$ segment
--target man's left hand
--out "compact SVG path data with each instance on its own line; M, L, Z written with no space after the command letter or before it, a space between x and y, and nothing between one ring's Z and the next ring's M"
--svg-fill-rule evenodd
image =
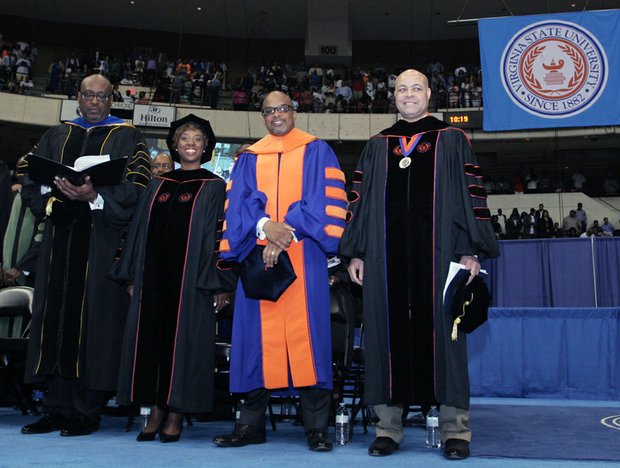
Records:
M263 249L263 260L265 264L266 268L271 268L277 263L279 254L285 249L281 249L274 244L270 243Z
M227 293L223 293L219 294L216 294L213 296L214 302L215 311L218 312L225 307L230 304L229 294Z
M480 264L477 258L473 256L462 256L460 260L460 264L464 265L470 272L470 277L467 283L468 285L472 281L475 276L479 273L480 269Z
M89 176L86 176L82 185L78 186L74 185L64 178L58 177L55 178L54 182L57 188L70 200L88 202L94 202L97 198L97 194L91 181Z

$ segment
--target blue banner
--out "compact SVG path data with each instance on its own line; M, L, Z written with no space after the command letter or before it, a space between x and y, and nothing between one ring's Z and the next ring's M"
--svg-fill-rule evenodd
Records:
M599 11L500 18L479 20L479 34L483 80L483 130L488 131L546 128L620 125L620 28L620 10Z

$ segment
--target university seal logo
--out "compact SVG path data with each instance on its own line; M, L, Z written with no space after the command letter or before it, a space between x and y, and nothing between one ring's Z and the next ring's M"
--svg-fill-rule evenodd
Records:
M520 107L531 114L545 118L564 118L576 115L584 111L597 101L606 85L609 71L607 58L604 50L598 40L591 32L579 25L569 22L553 20L540 22L529 25L516 33L503 51L500 71L504 88L513 101Z

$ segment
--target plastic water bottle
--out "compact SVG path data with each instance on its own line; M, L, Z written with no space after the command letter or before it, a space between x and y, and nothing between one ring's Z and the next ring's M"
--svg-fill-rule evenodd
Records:
M339 445L345 445L350 443L350 417L349 412L345 404L341 402L336 412L335 435L335 443Z
M441 446L441 442L439 428L439 416L437 411L435 407L431 407L427 414L426 419L426 448L438 448Z
M237 405L233 408L234 412L234 419L236 425L240 417L241 408L244 404L244 400L242 399L243 400L239 400Z
M292 419L293 413L292 409L292 405L290 401L286 401L281 404L281 417L283 421L288 421Z
M141 431L145 430L148 424L149 419L151 412L151 407L149 406L141 406L140 409L140 423Z

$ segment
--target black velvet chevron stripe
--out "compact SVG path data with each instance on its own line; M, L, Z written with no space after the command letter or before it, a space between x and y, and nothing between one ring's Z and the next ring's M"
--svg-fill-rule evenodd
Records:
M491 215L490 210L486 207L474 207L475 218L481 220L487 220L491 219Z
M356 203L360 198L359 193L356 191L349 191L347 194L347 198L349 203Z
M238 263L236 262L219 259L218 259L216 263L216 265L217 269L222 270L230 270L235 269L238 265Z
M487 198L487 194L485 189L484 186L470 185L469 188L469 192L471 196L479 198Z
M477 178L481 178L482 176L480 166L468 163L466 164L465 165L465 172L466 174Z

